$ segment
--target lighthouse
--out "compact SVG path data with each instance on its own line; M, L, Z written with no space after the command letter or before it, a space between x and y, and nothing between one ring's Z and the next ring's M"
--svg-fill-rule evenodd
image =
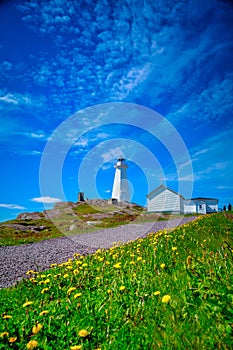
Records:
M125 201L129 202L130 198L129 193L129 189L127 175L126 170L128 167L125 163L125 159L121 158L119 158L114 166L115 170L115 174L112 193L112 198L113 200L117 200L119 202Z

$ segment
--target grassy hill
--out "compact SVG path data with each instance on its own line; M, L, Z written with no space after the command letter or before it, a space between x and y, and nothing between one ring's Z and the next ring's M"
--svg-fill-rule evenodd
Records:
M123 203L119 206L113 205L103 200L91 200L81 203L66 202L56 204L52 210L48 210L41 213L24 213L19 215L15 220L11 220L6 222L0 223L0 246L13 245L36 242L41 240L48 239L70 234L78 234L103 228L113 227L129 223L140 218L143 211L143 208L135 204Z
M74 259L55 266L50 270L42 273L28 272L30 278L23 281L14 288L0 290L0 349L72 349L132 350L139 349L147 350L156 349L233 349L233 343L233 258L233 215L220 213L201 217L190 223L171 231L161 231L125 245L114 247L108 250L99 250L95 254L84 257L77 254Z

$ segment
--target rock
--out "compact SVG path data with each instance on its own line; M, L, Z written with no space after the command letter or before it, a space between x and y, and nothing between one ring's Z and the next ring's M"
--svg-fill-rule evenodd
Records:
M76 227L76 225L72 224L71 226L70 224L69 230L71 231L75 229Z
M23 213L22 213L18 215L16 219L19 220L36 220L41 219L43 218L43 214L38 212L34 212L30 213L27 212Z

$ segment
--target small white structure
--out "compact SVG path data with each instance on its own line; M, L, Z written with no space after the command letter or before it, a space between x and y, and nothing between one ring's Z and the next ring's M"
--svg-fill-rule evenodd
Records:
M115 174L113 187L112 194L112 201L116 200L118 202L126 201L129 202L130 198L129 193L129 189L127 175L126 170L128 167L125 163L125 159L121 158L119 158L114 166L115 170L116 168Z
M163 185L161 185L147 195L147 208L148 212L167 212L184 214L195 213L203 214L217 212L218 210L218 199L212 198L205 198L201 197L189 199L185 199L182 195L168 188Z

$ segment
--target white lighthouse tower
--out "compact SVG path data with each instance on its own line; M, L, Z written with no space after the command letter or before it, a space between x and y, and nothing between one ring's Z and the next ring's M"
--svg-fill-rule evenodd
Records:
M118 201L119 202L125 201L129 202L130 201L129 190L127 175L126 170L128 167L125 163L125 159L121 158L119 158L114 166L115 170L116 168L115 174L113 188L112 193L112 197L113 201L114 199Z

